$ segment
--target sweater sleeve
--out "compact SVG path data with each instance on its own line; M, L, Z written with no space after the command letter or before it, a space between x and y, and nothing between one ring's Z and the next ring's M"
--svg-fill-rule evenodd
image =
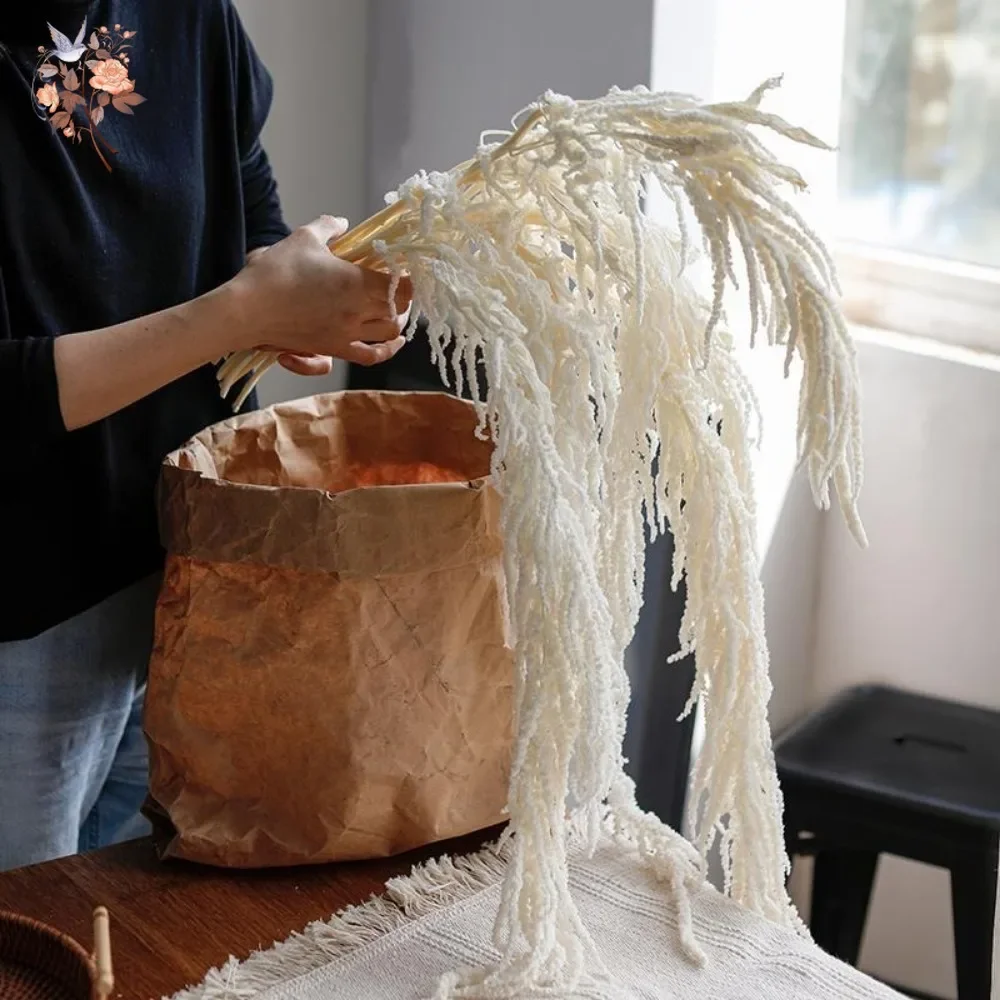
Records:
M26 445L32 447L67 433L61 412L54 358L54 337L30 337L16 340L0 340L0 446L13 446L15 451Z
M277 187L269 159L259 138L270 110L273 94L273 81L255 49L232 3L227 0L228 25L235 77L236 119L243 193L247 252L277 242L290 232L283 218Z
M277 190L270 163L264 148L258 139L253 145L247 156L241 159L241 170L246 228L247 252L274 244L288 235L289 229L284 221Z

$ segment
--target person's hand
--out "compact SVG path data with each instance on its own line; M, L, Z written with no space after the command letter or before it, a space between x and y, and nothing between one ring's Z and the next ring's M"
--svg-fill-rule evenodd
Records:
M262 348L280 353L279 362L290 371L306 375L321 375L330 372L333 357L363 365L374 365L393 357L405 342L400 333L405 327L412 289L408 278L400 281L395 298L397 317L393 318L389 300L390 276L348 263L331 254L327 244L347 230L346 220L324 217L300 229L264 253L254 253L244 270L231 282L244 321L237 333L241 348Z
M331 373L333 366L333 357L326 355L303 354L283 352L278 355L278 364L295 374L306 376L324 376ZM268 245L254 249L248 256L248 261L252 261L268 250ZM337 224L346 224L346 220L336 219ZM279 347L272 350L280 351Z

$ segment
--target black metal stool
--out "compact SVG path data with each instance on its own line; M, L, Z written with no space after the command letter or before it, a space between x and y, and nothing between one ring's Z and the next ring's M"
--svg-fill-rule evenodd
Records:
M785 797L787 847L791 855L815 855L810 926L817 945L852 965L857 963L879 854L887 853L945 868L951 873L958 1000L990 1000L1000 829L1000 713L876 686L851 689L781 737L776 746L778 769Z

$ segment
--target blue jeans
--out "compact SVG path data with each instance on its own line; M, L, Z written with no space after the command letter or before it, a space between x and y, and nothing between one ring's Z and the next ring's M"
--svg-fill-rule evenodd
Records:
M159 581L159 576L135 584L87 611L28 640L0 644L0 871L85 851L146 834L148 825L139 812L147 790L147 754L141 716L147 666L152 644L153 613Z

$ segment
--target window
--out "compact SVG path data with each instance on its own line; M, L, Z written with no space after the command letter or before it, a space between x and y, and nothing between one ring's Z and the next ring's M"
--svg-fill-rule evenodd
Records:
M690 27L693 5L679 0L656 0L666 42L659 62L661 82L672 87L686 56L695 68L681 79L682 88L724 99L750 91L761 79L783 70L786 85L768 101L768 108L839 146L835 157L787 146L775 151L801 168L814 194L803 206L822 233L835 239L848 317L859 324L1000 353L1000 0L754 0L706 0L698 8L697 37ZM706 70L703 53L714 53Z
M947 260L1000 268L1000 40L1000 0L848 0L846 11L838 187L843 237Z
M856 321L981 349L1000 350L1000 86L1000 0L846 0L837 185L837 232L844 242L841 257L848 313Z

